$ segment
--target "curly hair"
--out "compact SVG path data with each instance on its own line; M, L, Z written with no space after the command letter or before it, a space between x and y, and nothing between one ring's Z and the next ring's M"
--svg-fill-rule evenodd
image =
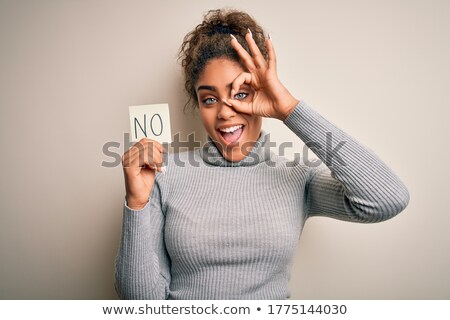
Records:
M251 30L254 40L267 61L267 51L264 44L265 40L264 32L261 26L247 13L233 9L215 9L207 12L204 16L203 22L185 36L179 51L178 58L181 63L185 80L185 90L188 96L188 100L184 107L184 113L188 107L193 110L199 107L195 90L195 85L208 62L214 58L226 58L239 63L245 69L243 63L235 50L231 45L231 39L230 34L233 34L246 51L250 52L246 41L245 36L249 29Z

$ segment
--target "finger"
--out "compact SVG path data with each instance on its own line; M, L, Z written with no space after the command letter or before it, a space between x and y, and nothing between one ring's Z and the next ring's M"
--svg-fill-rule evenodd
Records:
M248 29L249 32L247 33L245 37L247 42L254 61L254 63L257 68L262 68L267 67L267 65L266 61L261 52L254 39L250 29Z
M141 140L136 143L123 155L122 160L122 164L124 168L133 167L137 167L141 166L139 163L139 155L144 153L145 151L145 147L142 140Z
M230 99L226 100L224 99L222 100L237 111L241 113L243 113L251 115L253 114L252 110L252 106L251 103L249 103L241 101L234 99Z
M142 166L143 167L147 167L153 170L161 172L162 164L162 155L157 150L153 150L153 152L149 152L148 156L146 157L144 157L144 162Z
M161 152L163 152L163 148L162 144L157 141L148 138L144 138L140 140L143 141L144 144L147 144L155 147Z
M163 161L163 155L161 151L157 145L153 145L153 147L147 149L147 160L145 164L152 168L153 169L158 171L161 172L161 169Z
M164 165L163 156L163 154L167 152L166 148L160 143L157 141L150 139L146 139L146 143L148 144L149 148L153 147L154 149L154 153L152 154L155 154L153 164L155 165L151 168L158 171L164 173L166 169Z
M268 68L276 72L276 57L275 52L270 34L269 34L268 38L265 40L265 44L267 49L268 55Z
M137 143L133 147L133 152L129 154L129 160L128 162L130 167L148 167L156 170L157 168L161 167L162 161L162 153L160 147L156 141L148 139L143 139Z
M163 146L158 142L154 140L147 138L143 138L137 142L129 151L131 156L132 155L136 154L134 153L145 152L146 149L156 147L160 152L164 152Z
M239 56L242 60L243 61L245 66L250 70L252 70L256 69L256 67L253 61L253 59L250 55L242 46L232 34L231 36L232 38L231 43L232 47L236 50Z
M246 72L242 72L242 73L238 75L232 83L231 90L231 98L234 99L234 96L236 92L238 92L242 84L247 84L251 85L252 77L251 73Z

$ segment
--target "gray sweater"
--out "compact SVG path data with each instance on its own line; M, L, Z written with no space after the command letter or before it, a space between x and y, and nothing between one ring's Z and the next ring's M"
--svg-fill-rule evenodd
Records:
M289 297L288 285L295 248L306 219L313 216L326 216L346 221L372 223L387 220L403 210L409 202L409 191L396 175L374 153L324 118L302 100L283 123L309 146L322 162L305 163L299 158L291 161L272 152L267 133L263 131L249 155L241 162L230 162L223 158L211 139L200 149L169 155L166 174L157 174L149 201L142 210L133 210L124 203L122 237L116 261L115 286L120 298L125 299L285 299ZM327 134L332 136L332 141L326 139Z

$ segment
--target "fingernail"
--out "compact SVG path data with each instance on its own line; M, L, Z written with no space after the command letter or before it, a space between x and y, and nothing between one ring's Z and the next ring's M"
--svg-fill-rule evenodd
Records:
M237 41L237 40L233 34L230 34L231 37Z
M248 28L248 32L249 32L251 37L253 38L251 30Z
M227 101L223 98L222 101L229 106L232 107L232 105Z
M272 38L270 33L268 33L268 37L272 42Z

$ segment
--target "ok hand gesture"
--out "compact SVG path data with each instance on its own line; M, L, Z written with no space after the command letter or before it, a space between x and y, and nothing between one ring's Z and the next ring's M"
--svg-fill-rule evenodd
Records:
M268 61L266 61L253 38L250 29L245 37L250 49L251 55L246 51L232 34L231 44L241 58L249 72L243 72L233 81L232 85L231 98L237 92L242 84L249 84L255 91L252 101L248 102L240 101L236 99L231 99L225 100L230 104L239 112L284 120L292 111L299 102L299 100L293 97L278 79L277 73L276 58L272 43L270 36L265 40L265 44L268 54Z

